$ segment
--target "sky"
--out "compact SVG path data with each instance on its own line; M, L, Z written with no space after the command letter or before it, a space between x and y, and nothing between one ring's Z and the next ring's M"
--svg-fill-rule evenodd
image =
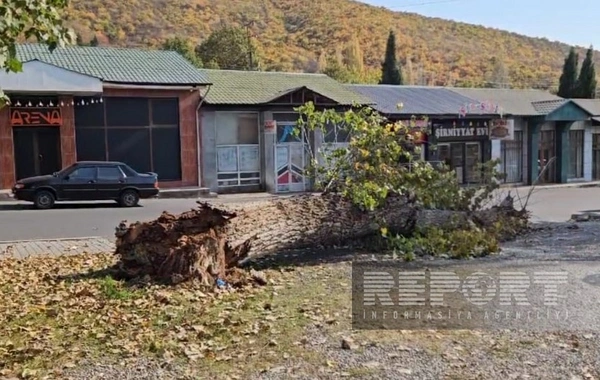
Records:
M487 0L361 0L362 2L378 6L382 6L397 11L416 13L426 16L448 19L506 30L534 37L544 37L552 41L556 40L572 45L587 47L593 44L596 49L600 48L600 22L598 22L600 13L600 0L498 0L494 2Z

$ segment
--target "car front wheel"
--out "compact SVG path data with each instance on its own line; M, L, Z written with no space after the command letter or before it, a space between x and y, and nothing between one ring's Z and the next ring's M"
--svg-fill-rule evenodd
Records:
M42 191L39 191L35 194L34 203L37 209L49 209L53 207L55 202L55 198L53 194L49 191L45 190L40 190Z
M121 193L119 200L119 204L123 207L133 207L138 205L139 199L139 194L134 190L126 190Z

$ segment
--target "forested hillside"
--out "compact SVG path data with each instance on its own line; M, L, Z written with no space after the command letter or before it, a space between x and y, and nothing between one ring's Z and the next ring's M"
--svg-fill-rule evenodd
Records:
M396 32L399 59L403 66L406 82L414 84L465 85L482 86L485 82L504 83L510 82L515 87L545 87L556 86L568 45L541 39L531 38L503 31L437 19L423 17L415 14L394 12L348 0L318 0L308 1L286 0L72 0L68 21L86 42L96 35L100 43L129 46L159 46L165 39L176 36L188 38L196 45L222 25L248 27L261 55L261 68L266 70L317 71L325 60L325 56L343 58L343 53L359 47L364 58L365 74L361 80L367 82L376 82L390 27Z

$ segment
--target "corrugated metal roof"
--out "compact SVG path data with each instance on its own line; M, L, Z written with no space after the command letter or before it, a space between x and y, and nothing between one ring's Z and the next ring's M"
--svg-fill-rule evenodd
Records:
M23 44L17 46L17 56L22 62L37 60L79 73L99 78L107 82L133 84L183 85L195 85L210 84L208 80L197 68L176 52L170 51L133 49L109 47L69 46L62 48L58 48L51 52L44 44Z
M585 110L592 115L596 116L600 116L600 99L571 99L573 102Z
M209 104L235 104L252 105L265 104L296 89L305 88L334 101L341 105L351 105L355 103L364 104L371 104L371 100L352 91L333 79L323 74L292 73L278 72L239 71L231 70L212 70L203 69L199 71L208 78L213 85L207 95L205 100Z
M449 90L479 102L490 102L499 105L502 109L504 114L519 116L534 116L539 114L532 104L533 102L548 101L555 101L563 99L546 91L529 89L498 89L476 88L452 88Z
M461 108L466 104L477 102L472 99L445 88L441 87L407 86L385 85L348 85L348 87L361 94L371 99L375 105L373 107L379 112L389 115L448 115L459 114ZM397 106L402 103L401 109Z

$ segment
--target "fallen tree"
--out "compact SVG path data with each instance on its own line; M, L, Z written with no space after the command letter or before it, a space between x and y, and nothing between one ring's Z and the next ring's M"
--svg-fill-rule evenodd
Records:
M383 225L392 236L410 236L424 228L437 228L449 231L456 229L488 231L500 222L504 226L514 226L513 234L526 226L527 219L526 214L511 207L496 207L476 212L420 209L414 201L400 197L389 197L386 207L373 212L360 210L339 195L327 194L322 196L304 195L269 202L260 207L238 211L218 209L200 201L198 209L175 215L164 213L154 221L127 226L123 223L117 229L117 246L116 253L120 258L119 269L126 278L146 276L165 282L176 283L193 278L212 286L218 278L234 284L248 280L236 269L241 261L251 256L269 255L291 250L317 247L323 249L338 246L350 246L363 240L380 236Z
M438 254L437 250L455 247L447 244L447 236L464 241L455 256L465 256L465 252L481 252L494 251L494 241L519 233L527 224L527 213L514 210L511 200L492 207L482 207L483 202L497 187L497 181L484 181L484 186L463 190L456 182L456 177L452 172L435 170L427 162L407 166L404 158L412 156L414 147L400 123L380 128L381 120L371 112L346 114L344 122L353 126L353 138L348 147L331 153L335 159L326 164L313 162L312 171L324 186L323 195L302 195L269 202L251 209L225 210L200 202L198 208L178 215L164 213L154 221L127 225L123 221L116 232L120 272L127 278L148 276L152 279L174 283L194 279L211 286L219 279L239 286L249 278L238 267L239 263L250 256L269 255L292 249L321 248L359 244L368 239L384 237L391 247L416 236L429 247L429 254ZM310 105L300 111L308 120L300 126L311 129L328 124L337 114L326 112L318 115ZM442 243L436 245L426 240L428 231L437 236ZM457 230L466 231L465 235L445 235ZM412 255L403 244L403 253ZM418 250L412 244L409 251Z

